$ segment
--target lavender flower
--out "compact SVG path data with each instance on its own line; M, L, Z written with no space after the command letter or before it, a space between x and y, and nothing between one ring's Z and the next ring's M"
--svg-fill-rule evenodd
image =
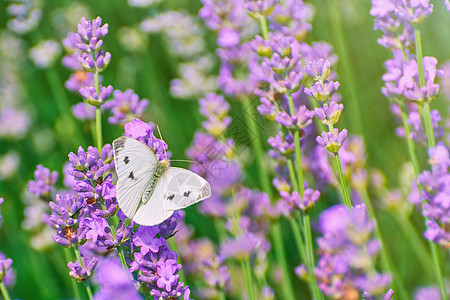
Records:
M316 139L317 143L324 147L324 148L330 152L335 154L338 153L338 152L341 147L347 136L347 131L348 130L344 129L340 132L337 128L334 128L333 132L322 132L321 136L318 136Z
M58 178L58 174L56 171L50 172L50 170L46 168L41 165L38 165L34 173L35 181L29 181L28 185L28 189L30 193L36 196L41 198L46 199L50 197L52 191L54 191L54 187Z
M278 132L277 136L271 137L268 140L269 145L275 149L278 152L283 155L288 157L294 153L294 139L292 135L292 133L287 134L284 138L281 132Z
M441 298L441 296L440 291L438 287L430 286L428 287L422 287L418 289L417 290L414 295L414 300L440 300Z
M313 9L307 4L300 0L287 0L285 1L279 1L276 3L272 12L268 17L270 21L270 29L274 31L283 33L283 34L291 36L300 41L304 40L308 32L312 28L310 23Z
M225 257L217 256L210 259L204 261L203 263L206 268L204 272L204 278L208 285L214 288L218 289L223 290L230 284L231 278L226 265L225 264Z
M80 102L72 107L72 111L75 117L81 120L94 120L95 116L95 106L93 106L89 104L84 102Z
M321 102L325 102L331 100L335 94L341 83L337 82L331 81L330 82L326 81L321 82L317 81L310 87L312 88L306 88L305 86L304 93L309 96L312 97Z
M318 81L322 81L328 79L331 73L331 62L322 58L321 59L315 60L311 60L304 68L305 72L314 79Z
M42 68L47 68L51 66L57 59L61 52L61 47L56 41L50 40L42 40L37 45L30 49L29 54L30 57L37 67Z
M2 282L7 286L9 286L13 285L15 280L15 276L11 267L12 263L13 263L12 259L8 258L6 258L4 254L0 252L0 282Z
M4 106L0 111L0 137L7 138L14 140L20 139L24 137L28 131L31 125L31 121L29 115L26 111L20 110L14 107Z
M102 106L102 108L110 110L113 116L109 117L108 121L112 124L123 124L136 118L140 118L144 112L149 103L147 99L139 100L139 96L129 89L124 92L117 90L114 91L113 98Z
M42 11L37 6L36 8L36 3L30 0L28 0L21 2L17 3L15 2L9 5L7 9L8 14L11 15L11 19L8 20L7 24L9 29L19 34L24 34L34 29L38 24L40 20L42 15Z
M69 78L65 83L65 87L69 90L74 92L78 92L82 87L87 86L94 86L94 74L83 70L78 70L74 72L76 73L71 74Z
M230 106L225 100L222 96L215 94L210 93L203 98L199 100L200 108L200 113L207 118L207 121L203 122L203 127L211 134L216 137L222 135L227 128L231 121L231 117L227 116L230 109Z
M343 295L349 295L358 294L357 290L361 291L365 291L372 295L377 295L381 294L390 282L391 278L390 274L381 274L373 271L373 259L379 251L380 245L378 241L371 238L374 228L374 223L368 219L366 212L365 204L354 206L349 210L343 205L334 206L323 212L319 219L320 223L320 230L324 236L317 240L321 256L317 263L315 272L317 277L320 289L327 295L337 298L343 297Z
M450 247L450 234L447 229L450 222L449 216L450 210L450 206L448 202L448 185L449 179L448 168L450 164L448 149L444 145L440 144L434 148L430 148L428 152L430 159L431 171L424 171L418 178L418 183L424 186L422 197L422 201L429 200L423 204L423 214L430 219L427 222L427 229L424 234L425 238L434 242L446 248Z
M91 259L85 258L83 257L81 258L82 264L81 266L78 260L75 263L71 262L68 263L68 267L70 270L69 274L72 278L76 279L80 282L89 278L90 277L98 262L98 259L94 257Z
M287 215L291 215L294 209L298 209L302 211L306 211L310 210L317 201L320 196L320 192L316 190L310 189L312 188L307 188L304 193L304 196L302 197L295 191L291 193L284 191L279 191L282 198L281 203L277 203L281 214Z
M234 258L238 260L243 260L255 256L260 252L267 253L270 248L270 244L260 232L255 232L249 231L251 222L249 218L245 216L242 216L239 221L230 219L226 225L227 229L237 238L229 238L222 242L220 249L220 255L226 258Z
M85 86L80 88L79 91L80 95L85 98L88 103L94 106L98 106L104 104L105 102L109 97L113 91L113 88L110 84L107 88L99 84L99 92L98 94L94 86Z
M159 160L169 159L170 155L170 152L165 152L168 148L167 144L163 140L155 138L154 131L155 125L152 123L146 123L138 119L134 119L133 121L129 122L124 125L125 132L125 136L127 136L138 140L142 142L151 148L155 153Z
M176 262L177 258L177 254L168 248L166 240L163 236L164 235L173 233L174 227L169 225L174 222L174 218L178 218L180 216L174 215L160 225L157 225L148 227L140 226L133 236L133 245L137 247L134 253L134 260L131 264L130 270L133 272L139 270L138 281L142 284L146 284L150 291L150 295L154 296L156 299L179 298L189 299L190 290L188 286L184 286L184 283L180 282L178 273L182 266ZM170 232L167 232L167 228L171 228Z
M121 299L128 299L135 300L142 299L139 294L133 282L131 274L125 271L122 267L119 261L115 258L107 258L99 263L94 276L100 287L99 291L94 296L94 300Z
M335 125L339 120L341 113L343 109L343 104L338 104L335 102L331 102L328 106L326 103L323 107L314 109L315 114L320 121L325 125L329 126L331 125Z

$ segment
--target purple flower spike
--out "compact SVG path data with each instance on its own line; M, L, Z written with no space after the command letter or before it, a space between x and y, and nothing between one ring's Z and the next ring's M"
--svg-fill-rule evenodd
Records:
M291 208L288 210L290 215L293 211L293 209L298 209L303 211L307 211L312 208L317 201L320 196L320 192L309 188L307 188L302 199L299 194L295 191L291 194L285 191L281 191L280 194L282 196L282 200L285 204L280 205L279 208ZM286 210L284 209L280 213L286 214Z
M177 264L176 260L169 259L163 262L161 261L160 260L157 264L157 274L160 276L157 281L157 286L162 289L164 288L167 292L171 292L173 286L177 283L179 276L180 275L176 274L181 268L181 265Z
M283 139L282 133L280 131L277 135L268 139L268 143L276 150L280 153L285 156L291 156L294 151L294 139L291 133L290 133Z
M126 136L131 137L138 140L142 142L151 148L155 153L159 160L168 159L170 156L170 152L167 152L168 147L166 143L162 140L155 137L154 132L155 125L152 123L146 123L139 119L134 119L133 121L129 122L124 125L125 133Z
M343 129L340 133L337 128L334 128L333 132L322 132L321 136L318 136L316 139L317 143L324 147L327 150L332 153L336 154L339 150L341 147L347 136L347 129Z
M88 259L83 257L81 259L84 267L80 266L79 261L74 262L76 263L70 262L68 263L68 267L70 270L69 274L72 278L76 279L80 282L89 278L91 275L98 262L98 258L94 257L92 259Z
M50 221L57 227L61 227L72 226L78 223L78 218L81 213L81 208L85 206L86 202L82 199L77 197L73 195L67 194L64 196L57 194L56 197L56 202L50 202L49 205L52 209L52 213L50 217Z
M214 288L226 289L231 280L231 278L226 265L225 266L225 261L224 257L217 256L219 257L213 257L203 262L207 269L204 272L204 277L207 284Z
M204 98L199 100L200 106L200 113L208 119L203 123L203 127L212 135L217 137L223 134L226 129L231 122L231 117L228 116L230 106L222 96L213 93L209 93Z
M317 60L313 60L308 63L304 68L306 73L316 80L321 81L326 80L330 76L331 70L331 62L327 60L323 59L319 59Z
M240 40L239 32L235 29L226 27L226 28L221 29L219 33L218 32L218 37L217 44L221 47L225 48L229 48L237 46L239 44Z
M267 16L271 14L275 5L278 1L279 0L250 0L245 3L246 7L250 13L257 15Z
M14 270L11 268L13 261L12 259L8 258L2 253L0 251L0 282L2 282L8 287L14 285L16 277L15 274Z
M35 181L29 181L28 186L28 191L32 194L38 197L45 197L43 198L49 197L54 188L58 177L58 173L56 171L50 172L50 170L46 168L41 165L38 165L34 173Z
M108 32L108 24L101 25L102 19L99 17L91 21L85 20L87 19L83 17L78 25L78 33L72 37L76 43L78 48L82 51L96 51L100 47L102 43L102 39Z
M449 216L450 212L449 190L448 187L450 180L450 176L448 172L448 167L450 166L449 153L447 148L444 145L440 144L433 148L429 148L429 161L431 165L431 171L424 171L418 178L418 183L425 187L421 196L423 202L426 198L428 201L423 204L423 214L429 218L430 218L427 222L427 228L424 234L425 238L434 242L446 248L450 248L450 234L447 229L450 224L450 220Z
M118 91L120 90L115 90L113 94L113 98L105 103L102 107L102 109L109 109L113 115L108 119L109 123L114 124L120 124L122 125L136 118L140 118L143 114L149 103L147 99L139 100L139 96L131 90L129 89L124 92Z
M159 249L163 244L162 239L155 237L159 232L158 226L140 226L133 236L133 244L138 247L140 247L140 252L144 255L150 252L150 251L154 253L158 253Z
M379 251L379 242L371 238L374 228L374 222L368 219L365 205L361 204L349 209L343 205L334 206L323 212L319 219L320 225L320 230L323 236L317 240L319 247L319 251L322 255L318 261L315 272L318 280L319 288L323 291L325 295L338 299L350 294L355 294L366 291L369 295L382 295L391 280L391 275L378 273L375 270L373 265L374 257Z
M304 89L304 93L311 97L312 97L319 101L324 102L331 100L332 98L335 94L340 85L339 82L329 81L331 82L325 81L323 83L319 82L315 82L311 87L312 88L306 88Z
M108 258L99 263L94 276L100 287L99 291L94 296L95 300L123 299L136 300L142 300L133 282L133 279L130 273L126 272L122 267L118 259Z
M431 286L427 287L422 287L417 290L414 295L414 300L440 300L441 298L441 296L439 288L434 286Z
M10 271L12 263L13 263L12 259L8 258L4 258L2 254L0 252L0 282L2 282L2 280L7 274Z
M89 104L96 106L99 106L103 104L109 97L113 91L113 87L110 85L107 87L100 85L100 95L98 95L96 89L92 86L87 86L80 88L79 92L83 98L84 97L87 100Z
M327 125L327 126L336 124L339 120L341 113L343 109L343 104L338 104L335 102L331 102L328 106L326 103L323 107L314 109L315 114L320 121L325 125Z

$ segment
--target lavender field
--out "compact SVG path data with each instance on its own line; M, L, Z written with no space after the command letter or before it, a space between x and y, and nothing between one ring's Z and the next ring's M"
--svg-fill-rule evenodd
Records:
M259 300L286 299L382 299L447 300L450 296L450 0L96 0L8 0L0 2L0 299L92 299L96 300L173 299L236 299Z

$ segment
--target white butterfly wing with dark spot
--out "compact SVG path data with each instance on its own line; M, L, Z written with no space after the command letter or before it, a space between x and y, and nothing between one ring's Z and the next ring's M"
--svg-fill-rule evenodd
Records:
M154 191L152 195L148 201L140 206L137 211L133 218L136 223L147 226L151 226L159 224L168 218L173 214L173 211L170 211L163 208L163 196L167 189L167 176L164 174L158 182Z
M118 177L118 181L116 187L116 197L120 208L128 218L133 219L135 215L146 187L151 177L158 162L157 157L149 147L143 143L137 140L123 136L116 139L113 143L115 166L116 172Z
M207 198L211 196L211 188L209 184L205 179L191 171L186 169L171 167L167 172L166 176L167 184L165 193L163 196L163 209L172 211L184 208Z

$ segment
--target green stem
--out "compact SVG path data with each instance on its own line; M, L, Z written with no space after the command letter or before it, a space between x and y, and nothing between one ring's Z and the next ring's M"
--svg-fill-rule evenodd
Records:
M415 229L413 224L412 224L410 219L402 214L394 214L395 219L401 228L410 245L411 245L410 249L415 252L416 257L422 266L423 271L431 274L428 275L433 275L430 267L430 262L433 260L428 249L427 249L422 241L422 237L419 234Z
M2 293L4 300L11 300L11 299L8 292L6 287L4 283L2 282L0 282L0 289Z
M318 300L319 299L323 299L323 295L320 290L318 286L316 277L314 271L315 262L312 238L310 219L310 215L306 212L303 216L298 213L298 219L300 224L303 220L303 226L305 234L307 261L307 265L309 276L313 286L314 299Z
M362 122L361 111L359 104L355 79L357 77L353 75L353 71L351 65L347 45L351 44L350 42L346 43L339 5L337 0L330 0L328 8L332 25L332 29L336 38L337 51L340 59L339 61L342 68L341 76L344 86L348 87L349 97L351 104L347 106L352 110L352 116L351 121L354 121L352 129L353 133L359 130L364 134L364 122Z
M384 270L388 271L392 275L393 279L396 289L399 293L401 299L410 299L407 291L404 286L403 282L399 273L392 263L392 261L388 252L382 236L382 233L380 229L378 220L374 210L366 188L364 188L362 192L363 202L365 203L366 207L369 217L373 220L375 227L375 238L379 240L380 246L380 252L381 260Z
M225 294L223 289L219 289L218 292L219 300L226 300Z
M246 294L246 298L251 300L250 295L248 280L245 265L245 263L242 259L240 262L240 265L244 287Z
M244 261L245 269L248 283L249 293L250 297L248 298L251 300L255 300L255 292L253 284L253 278L251 268L250 259L248 258L247 257Z
M295 191L299 191L299 187L298 182L296 179L295 171L293 162L291 158L287 159L288 168L292 184Z
M254 108L247 98L241 102L246 124L249 129L248 132L250 136L252 147L260 170L258 171L260 184L263 191L268 195L271 200L273 200L273 196L272 189L265 163L263 146L261 141L260 132L255 119ZM271 238L273 242L275 254L278 261L281 265L283 272L284 279L282 283L283 287L280 289L283 291L285 299L295 299L290 275L285 254L284 243L279 222L271 225Z
M320 290L319 290L316 277L314 273L314 265L315 267L313 245L311 230L310 219L308 213L303 216L298 212L299 223L300 229L303 221L303 231L305 236L306 248L306 262L310 279L310 289L311 289L315 299L323 299L323 296ZM301 158L301 152L300 137L298 130L292 133L294 138L296 163L297 170L298 184L298 191L302 199L303 198L305 189L303 179L303 172ZM293 99L290 93L287 93L287 96L291 115L295 115L295 108ZM291 182L296 182L295 177L291 176Z
M345 205L349 208L351 208L352 204L348 191L347 185L344 177L340 160L338 152L334 154L338 171L339 179L341 188L343 193Z
M76 283L75 279L69 276L69 280L70 280L73 293L76 299L81 299L80 290L79 292L78 286ZM69 248L63 247L66 262L68 262L72 260L72 256L70 252Z
M242 102L242 108L244 112L244 116L246 124L249 128L248 132L250 136L252 146L259 169L258 173L261 187L266 194L272 199L272 190L271 185L266 166L264 156L264 151L260 135L260 131L256 122L255 117L256 115L252 104L246 97Z
M267 20L265 16L263 15L259 15L258 19L260 24L260 26L264 40L268 40L269 37L268 36L269 31L268 26Z
M417 106L419 107L419 112L420 112L422 116L422 120L423 120L425 125L424 128L425 131L428 139L429 147L435 148L436 144L436 143L434 131L431 118L431 114L429 104L430 103L426 102L421 105Z
M100 107L96 107L95 121L96 125L96 130L97 146L99 153L101 150L103 145L102 138L102 126L101 111Z
M407 143L408 151L414 170L416 179L420 172L420 168L419 163L417 157L415 153L415 146L414 142L411 137L411 130L410 126L408 122L408 117L406 109L406 105L402 102L400 102L399 105L401 112L403 126L405 131L405 135ZM421 188L419 184L418 186L420 188Z
M438 252L439 250L436 244L428 240L431 250L433 261L434 266L441 292L442 299L445 300L447 299L446 289L443 278L442 270L440 265ZM431 119L429 103L428 102L424 102L421 109L421 105L418 106L425 124L425 129L429 143L429 147L435 147L436 145L435 137ZM424 72L422 58L423 60L423 52L421 36L421 32L416 27L415 32L416 54L419 73L419 78L421 87L425 86L425 76ZM429 220L426 216L424 220Z
M77 260L81 268L85 268L84 267L81 256L79 251L78 246L74 246L76 247L74 249ZM93 299L93 295L90 286L85 282L87 281L83 281L86 291L87 294L89 299L91 300Z
M119 224L119 221L117 215L116 215L108 218L107 219L111 232L114 238L116 237L116 232L115 228L117 228ZM115 248L117 248L119 258L122 266L124 270L128 273L129 271L128 265L127 265L124 252L122 246L119 245ZM103 209L105 209L103 204L101 204Z
M279 223L273 223L270 228L271 238L273 242L274 249L276 257L282 268L283 274L282 288L281 289L283 293L283 299L295 299L293 291L292 282L290 276L284 248L284 240L283 242L281 227Z
M306 249L304 244L299 225L294 219L290 218L289 220L291 228L294 234L294 238L300 255L301 261L306 263L307 261L307 259L305 255L305 249Z
M295 148L295 155L297 172L298 180L298 184L301 198L302 197L303 198L305 187L304 189L303 174L301 159L301 152L300 137L298 129L297 131L292 132L294 140ZM293 99L291 94L287 92L288 101L291 115L295 115L295 108Z
M219 242L223 242L227 236L227 233L225 229L225 225L222 219L216 218L214 220L214 226L217 234L219 238Z
M423 61L423 52L422 45L421 34L420 30L416 29L415 30L415 38L416 54L418 67L419 75L420 86L422 87L425 86L425 79L422 59Z
M440 261L438 253L439 250L436 244L429 240L428 240L431 250L433 261L436 273L437 276L442 298L443 300L447 300L447 294L445 284L443 277L442 272Z

